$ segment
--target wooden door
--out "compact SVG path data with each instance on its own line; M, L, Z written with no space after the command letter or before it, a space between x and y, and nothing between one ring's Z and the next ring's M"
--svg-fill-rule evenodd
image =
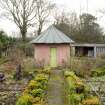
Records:
M49 57L51 57L50 66L52 67L56 67L57 65L57 49L55 48L51 48L50 51L51 56Z

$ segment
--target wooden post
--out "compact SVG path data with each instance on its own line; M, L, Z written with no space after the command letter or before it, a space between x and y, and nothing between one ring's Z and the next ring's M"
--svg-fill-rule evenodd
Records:
M96 46L94 46L94 57L96 58L97 57Z

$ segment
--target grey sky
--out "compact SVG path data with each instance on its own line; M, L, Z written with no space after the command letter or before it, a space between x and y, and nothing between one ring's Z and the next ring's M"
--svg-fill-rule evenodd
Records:
M81 4L81 8L84 9L85 12L87 9L87 1L88 1L88 8L90 12L95 12L99 9L104 7L105 5L105 0L57 0L53 0L58 4L64 6L70 9L73 9L78 12L80 10L80 6Z
M80 13L80 9L81 11L81 13L86 12L87 12L87 0L53 0L58 6L61 10L65 10L64 9L67 11L74 11L78 13L79 15ZM105 22L103 21L105 21L104 17L102 18L100 18L101 16L100 12L99 14L99 9L103 9L105 6L105 0L88 0L88 12L91 13L97 17L98 17L98 21L102 27L103 26L105 29L105 24L104 26ZM15 24L7 20L0 20L0 29L2 29L7 32L13 32L18 31L18 28L16 28Z

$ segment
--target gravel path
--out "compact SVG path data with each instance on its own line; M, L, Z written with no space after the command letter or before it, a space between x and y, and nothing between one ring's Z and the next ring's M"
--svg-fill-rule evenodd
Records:
M49 84L48 88L48 92L47 94L48 96L47 95L48 101L48 105L64 105L64 82L63 84L64 81L63 74L61 70L53 70L50 78L49 82L48 86Z

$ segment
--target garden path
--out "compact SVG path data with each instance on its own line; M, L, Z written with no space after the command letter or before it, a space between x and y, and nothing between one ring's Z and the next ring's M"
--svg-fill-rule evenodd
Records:
M63 74L61 70L53 70L51 74L50 79L48 85L48 94L47 92L48 97L47 95L48 100L46 101L48 101L48 105L64 105L64 81Z

